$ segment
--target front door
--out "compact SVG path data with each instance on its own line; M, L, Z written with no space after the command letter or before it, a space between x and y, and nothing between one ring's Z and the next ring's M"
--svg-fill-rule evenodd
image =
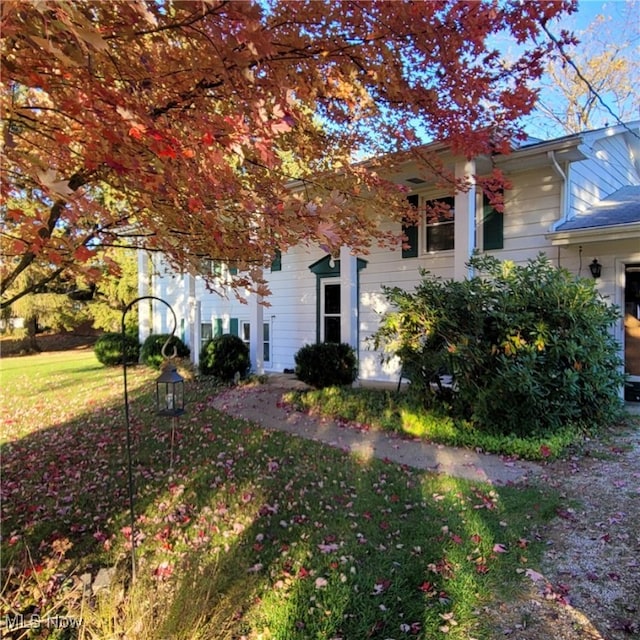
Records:
M635 402L640 402L640 264L632 264L625 267L625 290L624 323L625 336L624 341L625 372L629 376L625 391L625 400Z

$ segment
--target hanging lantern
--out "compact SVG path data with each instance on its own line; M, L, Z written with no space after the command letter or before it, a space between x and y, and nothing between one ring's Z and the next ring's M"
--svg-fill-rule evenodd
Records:
M177 371L175 366L168 359L163 365L162 373L156 381L156 411L157 415L172 417L176 417L184 414L184 380Z

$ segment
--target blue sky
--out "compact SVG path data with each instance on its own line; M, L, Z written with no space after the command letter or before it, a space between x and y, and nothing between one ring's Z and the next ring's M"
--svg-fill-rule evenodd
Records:
M560 29L568 29L574 32L579 40L581 35L596 19L600 15L606 19L599 33L601 41L605 42L615 34L617 38L615 43L620 45L623 39L630 44L625 51L626 55L636 59L638 70L638 78L640 74L640 0L578 0L578 11L565 19L561 24L553 24L549 26L553 33L559 33ZM566 133L559 129L554 130L551 126L546 131L538 126L536 119L529 117L525 124L526 130L532 135L543 138L558 136ZM603 99L613 108L612 102L608 100L606 94L601 94ZM584 46L578 45L576 54L584 50ZM640 114L636 113L634 118L640 118ZM606 116L609 120L614 121L613 117ZM549 94L545 94L548 103Z
M618 22L623 19L626 3L622 0L609 0L605 1L599 0L580 0L578 6L578 12L571 17L571 21L575 21L575 28L580 30L584 29L600 14L611 17L614 21Z

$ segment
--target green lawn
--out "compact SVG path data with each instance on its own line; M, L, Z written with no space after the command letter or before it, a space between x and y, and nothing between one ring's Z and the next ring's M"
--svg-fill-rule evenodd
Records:
M531 434L526 437L486 432L468 421L452 418L436 408L428 409L411 393L376 389L343 387L328 387L321 389L297 390L288 392L284 399L299 410L310 412L333 420L359 423L375 430L388 431L419 438L438 443L535 460L555 458L563 454L570 445L580 444L584 435L580 429L571 426L548 434Z
M171 424L153 414L154 371L139 367L130 370L135 487L137 580L132 587L128 578L131 537L128 515L125 432L122 402L122 370L100 367L90 353L73 353L5 359L0 363L3 392L2 594L0 620L16 621L16 614L59 614L82 622L78 632L31 628L8 633L6 637L96 638L247 638L310 639L493 638L481 614L482 607L517 590L527 568L534 568L541 551L536 534L555 513L557 497L539 488L500 488L435 476L376 460L367 461L319 444L229 418L209 407L215 388L208 382L187 382L188 414L179 420L170 470ZM118 578L96 597L81 596L81 575L116 566Z

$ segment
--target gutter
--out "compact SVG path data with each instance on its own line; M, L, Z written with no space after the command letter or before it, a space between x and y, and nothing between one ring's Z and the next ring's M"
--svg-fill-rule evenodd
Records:
M595 242L617 240L629 240L640 236L640 222L628 224L621 224L604 226L592 227L562 231L551 232L545 235L550 240L553 246L563 246L585 242Z

